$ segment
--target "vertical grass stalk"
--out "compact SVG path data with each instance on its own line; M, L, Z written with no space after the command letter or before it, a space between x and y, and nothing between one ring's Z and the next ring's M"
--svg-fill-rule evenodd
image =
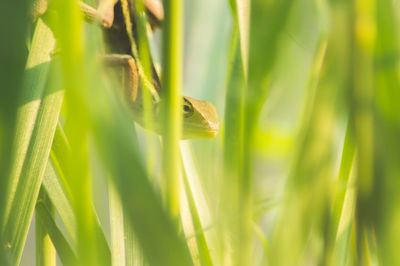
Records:
M100 258L100 249L96 240L95 233L95 217L92 210L91 180L89 174L88 149L87 137L89 124L88 123L89 119L85 101L88 91L89 70L85 68L91 66L85 63L83 20L78 5L77 1L60 1L54 3L58 15L58 19L55 23L56 32L61 50L60 56L62 64L63 81L66 91L66 108L67 112L66 119L65 128L71 147L71 155L68 159L67 164L71 174L68 176L72 194L72 201L76 215L78 230L78 256L80 265L108 265L112 262Z
M356 0L348 4L350 25L352 28L351 41L350 89L351 97L351 119L355 137L355 142L357 153L356 167L357 179L357 199L356 216L355 218L358 248L357 253L358 263L363 265L367 263L367 255L364 248L364 238L366 233L370 230L369 225L372 221L370 214L370 210L373 188L373 176L374 168L373 157L374 135L373 114L374 68L375 26L375 0L369 0L363 1ZM361 25L369 25L367 30Z
M181 97L182 85L183 44L183 0L164 0L165 15L163 36L162 63L163 68L162 83L163 88L162 95L164 102L162 106L162 128L163 136L162 163L163 174L162 187L165 202L171 216L176 220L179 215L179 200L181 171L179 153L179 147L178 142L182 134L182 101Z

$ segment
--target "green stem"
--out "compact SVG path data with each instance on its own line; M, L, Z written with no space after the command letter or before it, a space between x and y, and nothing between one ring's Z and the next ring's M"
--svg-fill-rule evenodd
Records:
M36 212L35 216L36 218L36 266L56 266L56 251L45 226L42 220L40 215ZM38 201L41 201L44 206L49 210L49 213L54 219L55 215L55 210L53 205L52 205L46 192L42 189L39 195Z
M178 141L180 138L182 130L181 103L182 74L183 42L183 0L164 0L165 16L163 38L163 69L162 82L163 88L162 93L162 97L165 101L162 108L163 120L163 135L164 139L163 146L163 171L164 175L163 184L163 190L167 207L171 216L176 219L179 214L179 190L180 166Z

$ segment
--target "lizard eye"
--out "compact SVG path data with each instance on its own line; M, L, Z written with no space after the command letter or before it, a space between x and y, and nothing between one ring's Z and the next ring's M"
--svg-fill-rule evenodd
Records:
M192 115L194 110L193 111L193 107L191 103L185 99L184 98L183 109L183 113L185 118L190 116Z

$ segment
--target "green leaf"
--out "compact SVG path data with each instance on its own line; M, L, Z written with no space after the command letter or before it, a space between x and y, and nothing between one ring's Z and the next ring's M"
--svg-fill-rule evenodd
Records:
M96 102L91 102L90 109L93 136L101 161L108 172L121 200L124 211L124 216L131 225L148 264L155 265L192 265L191 259L185 242L182 236L178 234L176 227L163 208L160 200L148 178L138 151L138 145L131 118L116 100L116 98L96 88Z
M57 226L53 216L51 214L47 207L41 202L38 202L36 206L36 210L40 218L43 225L46 229L55 247L60 258L64 265L77 265L78 263L77 257L74 252L72 248L62 233Z
M188 142L186 141L180 141L180 148L184 172L183 183L183 195L181 201L181 213L183 226L186 236L195 234L196 245L190 245L190 239L189 242L189 248L192 249L191 253L194 258L198 256L200 265L213 265L210 246L215 248L217 245L215 237L215 230L211 230L206 233L203 229L207 227L212 223L209 209L207 205L206 198L197 172L195 167L193 155Z
M46 224L44 224L38 212L35 212L35 224L36 254L36 266L56 266L56 251L48 233L46 228ZM53 219L54 219L55 215L54 207L52 205L47 195L44 191L42 186L42 189L40 190L37 202L39 202L45 206Z
M23 91L18 112L17 125L11 176L8 189L6 210L4 218L4 225L1 229L8 247L11 261L18 264L20 259L32 216L35 204L39 191L43 175L47 162L63 98L63 91L57 91L48 86L43 93L50 63L50 54L53 50L55 41L52 32L40 18L37 24L30 54L28 59Z
M70 173L66 167L67 163L66 159L70 156L71 151L65 136L59 123L55 135L51 154L52 162L47 165L46 172L43 181L43 189L46 191L60 218L72 239L74 246L77 247L78 243L78 229L76 213L73 207L70 190L70 186L68 183ZM111 255L106 238L100 224L94 209L92 205L91 211L95 218L93 226L96 239L96 243L104 262L111 261Z

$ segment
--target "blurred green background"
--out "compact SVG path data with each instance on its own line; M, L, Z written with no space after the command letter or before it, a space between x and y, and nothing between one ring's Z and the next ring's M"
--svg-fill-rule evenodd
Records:
M132 114L118 94L118 75L110 77L97 60L105 51L100 28L94 23L85 23L76 1L52 0L48 11L33 21L31 1L0 3L0 173L0 265L328 265L399 265L400 257L397 248L400 238L400 107L398 21L398 2L389 0L294 0L164 1L165 21L159 30L152 32L141 9L142 1L128 2L137 9L132 14L140 30L136 36L140 55L136 60L144 66L144 76L150 54L157 66L166 66L172 55L182 56L182 64L162 71L162 81L177 78L173 84L164 87L168 107L162 110L169 121L178 121L172 103L179 94L214 103L219 117L219 134L212 139L177 140L167 132L179 132L180 126L163 129L164 135L160 136L134 123ZM176 24L169 20L171 14L184 20ZM177 40L178 46L169 46L169 40Z

